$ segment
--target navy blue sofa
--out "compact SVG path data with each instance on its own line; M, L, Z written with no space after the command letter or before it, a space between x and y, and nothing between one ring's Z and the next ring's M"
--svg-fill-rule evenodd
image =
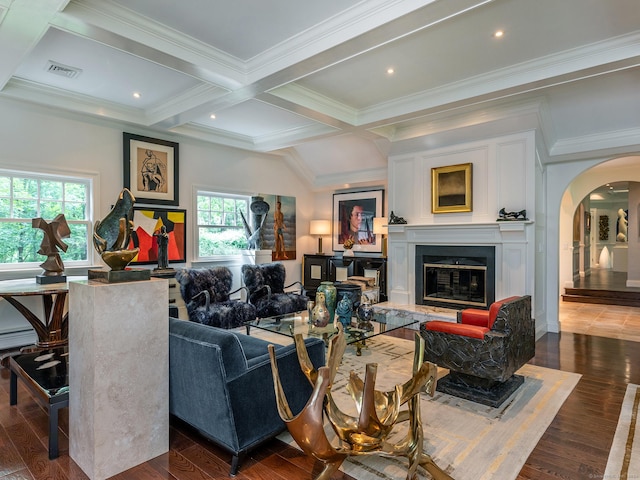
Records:
M231 469L230 474L234 476L244 455L251 449L287 429L277 410L270 360L267 347L269 342L239 333L189 321L169 318L169 378L170 413L191 425L213 442L232 453ZM276 354L283 385L292 411L296 414L301 411L312 393L312 387L300 369L295 347L292 343L285 346L276 346ZM325 344L320 338L310 338L305 341L312 362L317 369L325 363Z

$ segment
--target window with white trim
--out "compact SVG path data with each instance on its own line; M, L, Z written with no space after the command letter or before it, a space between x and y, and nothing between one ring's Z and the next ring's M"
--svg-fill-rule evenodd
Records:
M90 215L91 180L84 178L0 170L0 270L35 268L46 260L46 256L38 253L44 234L43 230L32 227L32 219L40 217L49 222L59 214L63 213L71 231L70 236L62 240L68 247L66 252L59 251L65 267L88 265L90 257L89 253L92 225Z
M246 196L202 191L198 191L197 196L196 259L201 260L213 257L239 254L242 250L247 248L247 243L241 211L248 223L248 216L250 197Z

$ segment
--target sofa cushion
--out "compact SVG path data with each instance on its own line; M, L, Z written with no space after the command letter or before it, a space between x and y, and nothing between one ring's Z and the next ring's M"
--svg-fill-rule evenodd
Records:
M272 294L268 301L266 296L255 301L257 311L256 313L259 318L263 318L289 314L290 313L302 311L306 309L309 298L305 295L301 295L294 293L281 293L277 294Z
M247 361L245 357L243 348L236 334L230 331L218 328L200 324L190 321L170 319L170 334L180 336L190 341L205 345L220 350L225 371L227 376L232 377L238 376L248 368Z
M225 302L211 303L208 308L205 306L200 306L196 308L188 308L189 320L214 327L226 329L230 329L242 326L247 322L255 319L257 315L256 308L254 305L241 301L230 300Z
M425 323L425 329L429 331L433 331L464 336L481 339L484 339L485 334L491 330L487 327L442 321L431 321Z

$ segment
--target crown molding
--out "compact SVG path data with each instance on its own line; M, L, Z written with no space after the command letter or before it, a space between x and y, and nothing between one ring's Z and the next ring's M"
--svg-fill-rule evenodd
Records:
M208 84L201 84L172 97L169 101L157 106L147 109L147 120L149 124L158 124L170 118L181 114L192 109L200 108L202 105L216 100L228 93L228 90L224 89Z
M193 123L175 127L169 130L177 134L207 142L250 151L255 151L255 145L252 138L247 136L228 132L198 125Z
M357 110L342 103L295 83L292 83L287 85L270 90L268 93L276 97L287 101L293 104L302 106L313 111L317 111L352 126L356 124L358 115Z
M577 137L567 138L556 141L553 145L550 152L550 156L555 157L556 161L564 156L569 156L573 154L583 154L589 152L598 152L595 156L601 156L605 151L616 152L622 148L625 152L633 151L640 152L640 128L631 128L619 130L599 133Z
M586 47L573 49L519 64L515 66L493 71L441 87L430 89L387 102L383 102L360 110L358 115L359 125L375 125L379 122L395 122L405 117L415 116L422 112L443 111L473 100L477 103L534 91L553 86L640 65L640 32L631 34L590 45Z
M12 78L4 89L0 92L0 96L12 98L30 103L38 104L47 108L57 108L72 112L142 125L146 125L146 116L143 110L124 106L85 95L79 94L72 94L65 90L47 86L16 78Z
M272 134L254 137L254 147L256 151L264 152L268 152L294 146L300 143L327 136L343 133L329 126L321 124L314 124L297 127L289 129Z
M119 5L99 0L71 0L65 11L58 14L52 22L53 26L86 38L90 38L135 55L185 73L200 79L230 90L239 88L246 83L245 64L237 59L204 43L185 36L176 31L131 11Z
M365 2L361 2L335 16L317 24L307 30L285 40L247 61L247 71L251 81L270 75L289 66L310 58L381 26L391 21L434 2L434 0L369 0Z

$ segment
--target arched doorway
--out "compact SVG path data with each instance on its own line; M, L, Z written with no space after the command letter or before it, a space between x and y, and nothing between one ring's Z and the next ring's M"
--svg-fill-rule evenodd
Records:
M558 270L558 298L564 293L565 287L573 287L585 275L589 275L592 267L613 269L626 272L628 279L626 283L633 287L640 287L640 244L639 233L640 195L640 156L627 156L602 162L575 176L564 192L561 199L558 231L559 235ZM631 229L627 243L616 242L618 217L618 211L626 206L613 201L613 190L624 190L625 183L629 186L627 206ZM605 246L609 251L611 263L607 265L600 265L602 251ZM591 222L591 229L587 237L585 226L588 217ZM601 195L604 200L598 200L596 195ZM576 220L578 224L578 233L576 236ZM593 194L593 209L591 203ZM582 214L576 215L576 210Z

